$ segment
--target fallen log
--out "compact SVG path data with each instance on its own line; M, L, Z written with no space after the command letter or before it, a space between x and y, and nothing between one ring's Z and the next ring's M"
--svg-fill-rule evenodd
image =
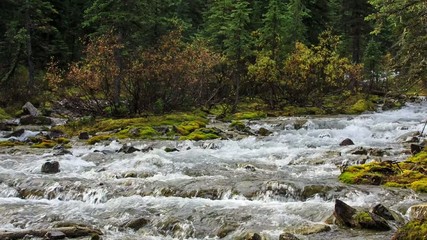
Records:
M71 227L62 227L46 229L32 230L10 231L0 231L0 240L8 240L21 239L26 236L41 237L39 238L48 237L49 240L50 235L55 232L62 232L66 237L70 238L74 238L87 236L98 235L102 235L102 232L100 230L87 227L75 226Z

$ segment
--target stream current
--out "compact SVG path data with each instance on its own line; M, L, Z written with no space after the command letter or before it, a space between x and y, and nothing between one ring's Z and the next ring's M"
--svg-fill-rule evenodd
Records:
M409 206L426 201L426 196L407 190L388 188L377 186L352 186L340 183L337 179L340 173L338 166L343 162L356 163L361 161L382 160L403 160L409 156L402 153L408 148L399 137L414 131L421 131L427 116L427 103L410 104L399 110L351 116L296 118L274 118L248 123L254 131L263 126L274 133L267 137L247 137L241 140L217 140L210 142L145 141L131 142L137 148L152 146L153 150L145 153L137 152L131 154L115 153L123 144L116 141L90 146L75 143L71 150L72 155L53 156L52 150L42 150L23 148L0 149L0 230L42 229L50 227L61 222L83 223L100 229L104 234L103 239L220 239L235 239L249 232L256 232L268 239L279 239L279 235L285 231L298 234L297 229L320 224L333 213L335 199L342 200L351 206L368 208L380 203L398 212L406 218ZM390 239L394 231L378 232L344 229L331 225L331 231L307 235L296 235L301 239ZM48 160L57 160L60 164L61 172L56 174L42 174L40 168ZM355 155L351 152L358 147L379 149L384 152L383 156ZM122 226L127 222L139 218L145 219L143 226L137 231ZM346 138L353 139L354 146L338 146ZM164 147L177 147L180 151L166 153Z

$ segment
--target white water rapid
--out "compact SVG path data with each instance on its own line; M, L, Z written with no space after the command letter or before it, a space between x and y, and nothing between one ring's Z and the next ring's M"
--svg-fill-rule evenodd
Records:
M153 142L149 141L133 142L135 147L140 148L151 145L154 149L146 153L136 152L131 154L115 153L123 145L115 140L107 145L85 146L77 143L71 150L72 155L54 156L51 150L42 150L23 148L0 148L0 230L10 231L47 228L61 222L81 223L99 228L104 234L103 239L220 239L235 239L247 232L256 232L268 239L277 240L283 231L295 232L298 228L319 224L332 214L335 199L340 199L352 206L369 207L381 203L405 216L409 206L426 200L426 196L407 190L386 188L378 186L350 186L338 182L339 170L337 166L344 162L370 161L376 158L395 160L403 160L409 156L401 153L407 148L398 137L407 133L421 130L427 117L427 103L409 105L399 110L353 116L294 118L276 118L249 123L254 130L264 127L272 131L272 135L264 138L250 137L240 140L213 140L213 149L204 149L199 142ZM309 235L296 235L301 239L389 239L393 232L375 232L344 229L331 225L331 231ZM56 174L42 174L40 168L48 160L59 161L61 172ZM385 152L383 157L350 154L357 147L379 149ZM129 220L144 218L145 222L137 231L123 227ZM340 147L339 143L346 138L351 138L356 145ZM166 146L177 147L179 152L164 152ZM298 124L302 128L295 129Z

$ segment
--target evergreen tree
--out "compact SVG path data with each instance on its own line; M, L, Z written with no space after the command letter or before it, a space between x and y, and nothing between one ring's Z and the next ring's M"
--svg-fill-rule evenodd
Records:
M310 11L307 9L302 0L290 0L287 7L286 41L288 45L287 48L288 53L293 50L294 45L297 41L301 42L305 42L306 38L307 28L305 24L304 25L304 20L308 19L311 16L309 15Z

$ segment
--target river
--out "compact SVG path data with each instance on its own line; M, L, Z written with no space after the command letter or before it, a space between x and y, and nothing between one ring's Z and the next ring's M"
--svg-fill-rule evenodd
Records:
M153 147L152 151L127 154L114 152L123 145L117 141L90 146L76 142L71 150L72 155L54 156L52 150L29 149L24 147L0 149L0 230L40 229L47 228L64 221L87 224L98 228L105 233L103 239L217 239L222 235L226 239L235 239L248 232L256 232L268 239L278 239L283 231L298 233L297 229L320 224L333 213L335 199L340 199L352 206L368 208L380 203L400 213L405 217L410 206L425 201L427 196L407 190L386 188L377 186L348 186L337 181L340 171L338 167L343 161L351 163L381 159L402 160L409 156L401 153L407 148L398 137L407 133L421 130L427 117L427 103L410 104L399 110L350 116L296 118L282 117L249 122L249 126L254 130L264 127L274 132L271 136L261 138L252 136L237 140L215 140L209 145L198 142L152 141L133 142L136 148ZM379 232L344 229L331 225L330 231L308 235L296 235L301 239L389 239L394 231ZM61 172L56 174L42 174L40 168L46 160L57 160L60 164ZM351 154L356 147L379 149L385 152L383 157ZM138 231L121 227L127 222L141 217L146 220ZM353 139L355 146L338 146L346 138ZM164 147L175 147L181 151L165 152Z

